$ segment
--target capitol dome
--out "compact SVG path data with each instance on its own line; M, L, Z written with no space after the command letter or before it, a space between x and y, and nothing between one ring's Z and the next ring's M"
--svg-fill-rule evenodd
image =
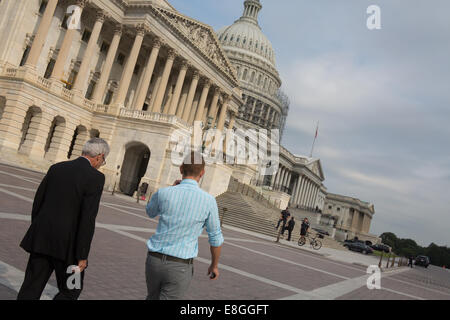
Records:
M218 32L218 36L224 48L230 50L234 49L238 51L242 51L246 53L252 52L255 57L261 58L275 67L275 54L271 43L263 33L258 23L258 15L262 7L259 0L247 0L244 5L245 5L244 13L242 17L236 21L233 25L223 28Z
M260 0L244 0L244 14L230 26L222 28L217 34L225 53L236 70L238 79L243 92L243 99L244 103L239 109L237 120L238 124L245 128L279 129L282 137L289 108L289 102L285 95L280 91L281 81L275 62L275 53L271 43L261 30L258 21L258 15L262 8Z

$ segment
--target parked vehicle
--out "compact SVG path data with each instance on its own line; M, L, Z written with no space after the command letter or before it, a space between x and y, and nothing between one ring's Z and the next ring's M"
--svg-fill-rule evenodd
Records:
M428 268L428 267L430 264L430 258L426 256L417 256L415 260L415 265L424 266L422 267Z
M373 250L380 251L382 251L386 253L390 253L390 251L391 251L389 246L382 244L376 244L371 246L370 246Z
M372 248L371 248L364 243L359 241L357 242L346 242L344 243L344 247L347 247L349 250L363 253L364 254L372 254L373 252Z

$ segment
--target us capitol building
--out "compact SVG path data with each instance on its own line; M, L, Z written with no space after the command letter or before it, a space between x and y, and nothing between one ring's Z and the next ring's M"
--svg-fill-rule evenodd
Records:
M280 89L282 82L276 67L275 51L258 24L258 15L263 6L259 0L245 0L243 14L235 23L216 32L208 25L183 15L164 0L0 0L0 139L0 160L45 172L51 164L80 156L82 146L90 137L100 137L108 141L112 150L102 171L106 174L105 190L131 195L143 184L147 185L147 199L158 189L172 184L179 176L179 169L171 160L171 134L176 131L190 135L196 122L222 131L229 129L279 129L283 136L290 101ZM249 165L210 164L200 186L215 197L227 191L231 181L238 181L257 191L278 208L292 207L310 213L317 223L331 225L352 235L373 238L369 231L374 211L373 205L348 197L328 193L324 183L325 178L320 160L296 155L280 146L280 168L275 176L262 176L257 167ZM78 17L82 19L76 28L66 27ZM67 10L72 4L80 7L70 15Z

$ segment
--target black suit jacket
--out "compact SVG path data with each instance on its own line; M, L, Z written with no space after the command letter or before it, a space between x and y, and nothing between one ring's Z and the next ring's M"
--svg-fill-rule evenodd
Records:
M26 252L44 254L64 261L70 264L78 264L78 260L87 260L95 229L95 222L105 181L104 175L93 167L87 159L81 157L73 161L62 162L54 165L50 168L40 185L36 193L32 210L32 220L31 225L20 245Z

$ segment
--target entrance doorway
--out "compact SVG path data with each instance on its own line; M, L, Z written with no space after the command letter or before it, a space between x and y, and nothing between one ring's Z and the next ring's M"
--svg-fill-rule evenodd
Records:
M141 143L133 143L128 145L122 166L120 183L119 186L121 192L130 196L133 196L134 192L138 190L139 184L143 176L145 175L150 158L150 152L149 148L145 145Z

